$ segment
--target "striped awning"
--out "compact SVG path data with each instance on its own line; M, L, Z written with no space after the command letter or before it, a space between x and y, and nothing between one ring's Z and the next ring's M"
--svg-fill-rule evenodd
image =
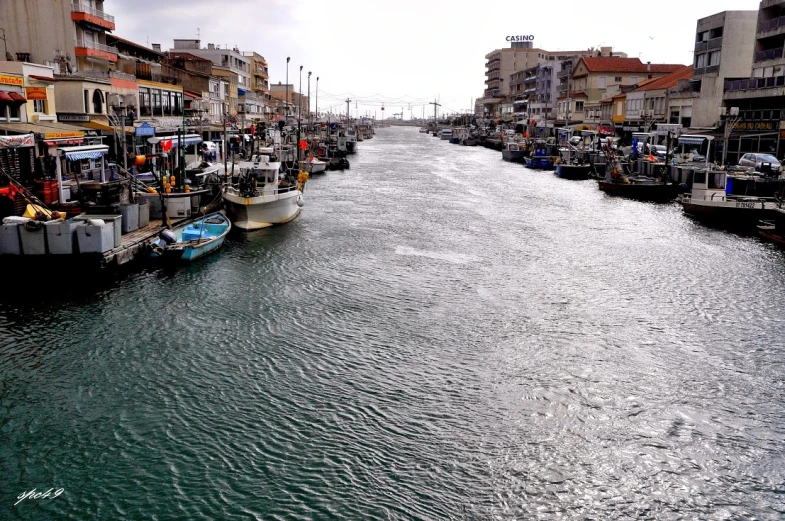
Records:
M684 144L689 145L702 145L705 141L707 137L699 136L680 136L679 139L679 143L680 145Z
M96 159L97 159L108 153L108 150L90 150L88 151L76 152L72 152L66 153L66 158L70 160Z

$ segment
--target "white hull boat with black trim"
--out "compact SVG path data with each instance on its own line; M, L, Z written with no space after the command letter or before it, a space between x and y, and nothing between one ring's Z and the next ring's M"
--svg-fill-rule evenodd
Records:
M302 188L307 178L307 174L301 173L297 179L279 174L281 162L270 161L270 156L259 155L253 157L251 161L239 163L240 174L236 183L224 188L223 201L228 215L237 228L248 231L264 228L289 222L298 216L303 205Z

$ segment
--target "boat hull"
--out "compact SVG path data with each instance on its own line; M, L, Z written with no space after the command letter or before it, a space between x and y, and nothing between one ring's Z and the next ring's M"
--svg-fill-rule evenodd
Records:
M591 169L591 165L578 165L560 164L555 166L555 171L556 175L562 178L570 180L588 180Z
M348 153L353 154L356 152L357 146L355 145L357 145L356 141L347 141L346 144L346 148Z
M502 150L502 157L504 160L519 163L523 163L524 161L525 152L523 150L513 151Z
M752 228L757 226L758 222L766 218L769 212L762 203L755 204L754 207L736 207L734 201L727 202L727 204L720 205L714 204L702 204L704 201L680 201L685 214L706 224L732 228Z
M538 169L551 170L554 168L554 161L548 158L528 157L524 157L525 161L526 167L534 169Z
M257 197L247 198L228 192L223 193L224 206L230 219L237 228L248 231L266 228L274 225L287 223L296 218L301 210L301 192L297 190L273 195L265 195Z
M463 139L460 143L464 146L477 146L477 140L472 138L467 138L469 139Z
M190 262L210 254L221 247L231 228L231 221L222 213L210 215L194 223L187 225L184 230L197 226L201 227L192 231L193 235L183 241L183 228L176 231L178 242L173 244L166 244L159 238L150 244L151 250L150 257L154 259L160 259L166 262L176 262L181 261ZM201 232L204 229L204 237L195 235L197 231ZM210 223L210 220L223 221Z
M683 189L680 185L670 184L634 184L616 183L603 180L600 180L598 184L599 189L610 195L643 201L660 202L666 202L675 199Z

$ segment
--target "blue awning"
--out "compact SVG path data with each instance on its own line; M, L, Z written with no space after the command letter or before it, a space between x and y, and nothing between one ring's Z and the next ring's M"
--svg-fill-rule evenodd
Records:
M74 152L66 153L66 158L70 160L97 159L108 153L108 150L90 150L92 151Z
M684 144L689 145L701 145L705 142L706 138L699 136L680 136L679 139L679 143L680 145Z

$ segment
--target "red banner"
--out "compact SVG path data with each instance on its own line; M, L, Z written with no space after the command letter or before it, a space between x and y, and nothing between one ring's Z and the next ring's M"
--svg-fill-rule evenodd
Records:
M32 147L35 143L34 134L29 134L9 136L4 136L0 135L0 148Z

